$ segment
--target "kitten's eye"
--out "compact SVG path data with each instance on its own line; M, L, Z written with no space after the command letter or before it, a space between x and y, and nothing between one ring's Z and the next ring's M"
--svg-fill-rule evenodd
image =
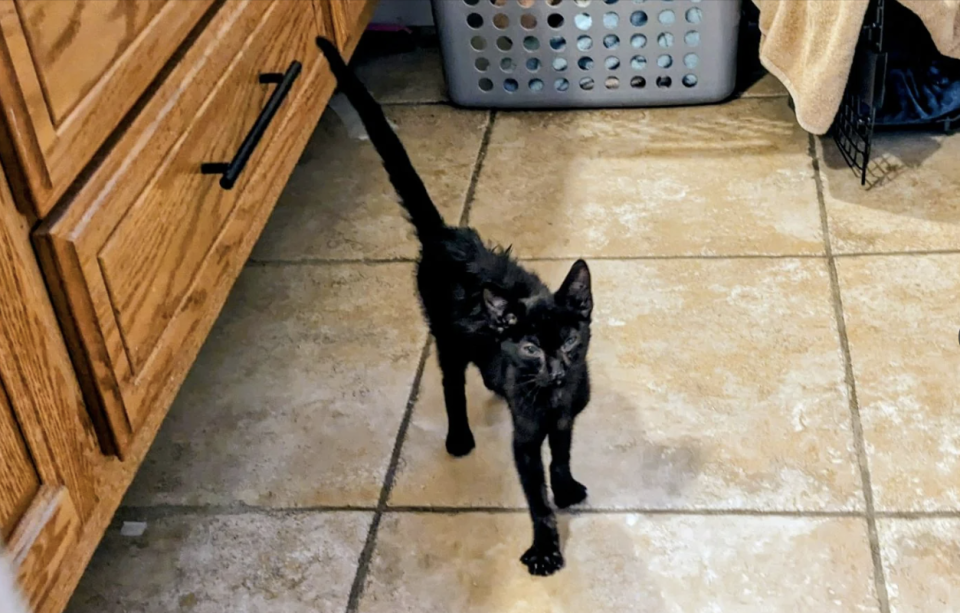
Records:
M520 349L524 355L532 357L539 355L541 351L538 346L529 342L521 344Z
M579 341L579 337L577 334L573 334L565 341L562 347L563 351L568 352L573 349L577 345Z
M505 321L506 325L511 326L516 325L517 321L518 321L516 316L512 313L508 313L505 318Z

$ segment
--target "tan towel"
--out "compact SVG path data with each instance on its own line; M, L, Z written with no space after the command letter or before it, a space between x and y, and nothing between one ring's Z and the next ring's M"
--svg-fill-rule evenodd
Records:
M960 60L960 0L900 0L901 4L919 16L930 33L935 44L941 54Z
M781 80L793 98L798 122L807 132L823 135L829 128L839 108L851 68L860 31L869 2L865 0L753 0L760 9L760 26L761 32L760 59L765 68ZM918 15L923 21L941 52L952 57L960 58L960 0L902 0L903 4Z
M850 71L859 34L868 5L868 0L754 0L760 9L760 29L762 34L760 48L761 63L784 84L793 98L798 122L808 132L821 135L828 130L839 107Z

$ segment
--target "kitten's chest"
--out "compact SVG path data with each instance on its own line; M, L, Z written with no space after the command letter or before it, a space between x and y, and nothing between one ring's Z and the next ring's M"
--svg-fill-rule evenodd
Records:
M569 420L572 416L572 405L570 391L564 388L557 388L543 391L532 398L525 398L519 402L509 402L511 410L516 416L543 426L551 426L565 419Z
M570 392L565 388L561 387L549 391L547 395L546 404L551 414L556 414L558 418L562 413L570 404Z

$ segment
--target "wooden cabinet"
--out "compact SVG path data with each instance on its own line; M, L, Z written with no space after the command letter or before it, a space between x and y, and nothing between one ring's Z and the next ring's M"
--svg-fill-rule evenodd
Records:
M330 18L335 39L340 49L350 52L355 48L363 31L361 24L365 25L372 15L375 3L358 0L317 0L326 7L330 14Z
M85 520L90 516L96 503L93 461L97 447L40 272L29 244L29 228L14 207L6 182L0 173L0 535L11 550L27 600L35 608L40 606L55 583L59 566L78 541Z
M61 612L132 479L337 84L314 41L317 34L336 39L347 56L354 49L375 5L368 0L0 0L0 391L0 537L12 551L26 597L35 611Z
M250 2L228 1L167 80L102 165L63 212L46 221L37 234L50 277L57 282L76 345L74 359L92 374L86 396L91 407L102 412L114 448L122 454L149 411L168 404L184 377L264 223L321 112L333 83L319 83L327 68L315 43L316 21L310 0L258 0ZM219 175L201 173L202 164L231 161L272 98L279 106L233 188L223 189ZM281 83L262 83L261 75L272 74L278 82L291 71L299 71L283 98L276 101Z
M4 391L0 388L0 540L7 540L39 491L41 486L40 477L34 465L25 441L22 436L17 421Z
M34 212L39 217L46 215L163 67L210 7L214 0L0 0L0 99L6 113L10 137L20 161L20 178L26 183Z

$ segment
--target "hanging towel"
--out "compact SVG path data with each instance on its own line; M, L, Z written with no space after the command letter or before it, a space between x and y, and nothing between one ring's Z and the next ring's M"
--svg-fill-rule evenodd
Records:
M761 32L760 57L762 65L783 83L792 96L799 124L807 131L816 134L823 134L829 129L840 105L852 64L861 28L868 5L868 0L754 0L760 10L760 28Z
M839 108L850 72L863 21L869 4L869 0L753 0L760 10L760 59L765 68L780 80L792 95L799 125L812 134L823 134L828 131ZM960 0L902 0L903 4L920 17L942 53L960 59Z
M940 53L951 58L960 59L960 0L900 0L902 4L920 17L930 34Z

